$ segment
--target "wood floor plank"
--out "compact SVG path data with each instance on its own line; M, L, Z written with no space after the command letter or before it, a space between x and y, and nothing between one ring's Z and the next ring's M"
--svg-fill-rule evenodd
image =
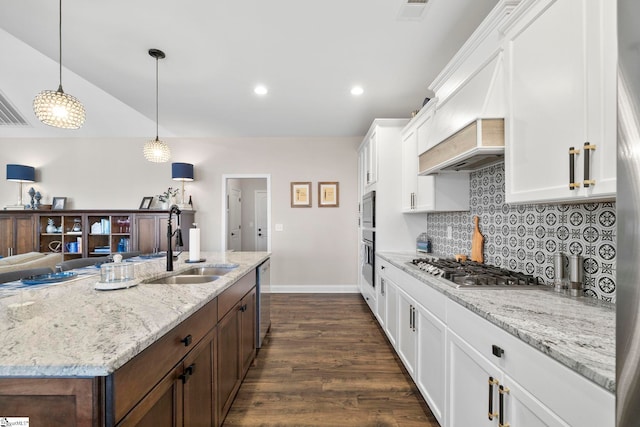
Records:
M271 298L271 330L254 364L250 369L224 422L223 426L305 426L342 427L351 426L374 427L439 427L437 422L395 354L361 296L353 294L273 294Z

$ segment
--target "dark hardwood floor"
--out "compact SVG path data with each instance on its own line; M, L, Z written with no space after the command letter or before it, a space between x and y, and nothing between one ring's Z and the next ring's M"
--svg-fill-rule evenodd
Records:
M224 426L428 426L438 427L438 424L395 354L361 296L354 294L272 294L272 324L270 333L245 379L224 423Z

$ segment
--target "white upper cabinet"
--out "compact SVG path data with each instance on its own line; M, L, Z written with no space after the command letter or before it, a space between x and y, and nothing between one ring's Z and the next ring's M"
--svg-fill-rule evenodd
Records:
M573 201L616 197L616 78L617 56L616 25L616 2L609 0L524 0L506 27L504 42L508 104L505 125L505 140L506 203Z
M422 141L428 140L434 110L433 104L420 112L419 116L402 130L402 212L407 213L415 213L445 211L464 211L469 210L469 174L464 172L431 176L419 176L419 165L418 148Z

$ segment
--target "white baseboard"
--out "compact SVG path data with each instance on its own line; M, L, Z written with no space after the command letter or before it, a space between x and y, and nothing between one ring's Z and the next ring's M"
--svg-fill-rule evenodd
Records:
M271 284L270 291L272 293L360 293L358 285L275 285Z

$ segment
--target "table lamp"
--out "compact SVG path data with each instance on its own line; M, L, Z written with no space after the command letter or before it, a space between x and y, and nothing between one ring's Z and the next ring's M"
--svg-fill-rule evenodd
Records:
M182 200L179 206L180 209L189 209L191 208L185 201L184 181L194 181L194 165L187 163L172 163L172 179L175 181L182 181Z
M13 210L26 209L22 199L23 195L23 183L28 182L35 182L35 167L15 164L6 164L6 177L7 181L20 182L20 190L19 201L17 205L13 205L5 206L5 210Z

